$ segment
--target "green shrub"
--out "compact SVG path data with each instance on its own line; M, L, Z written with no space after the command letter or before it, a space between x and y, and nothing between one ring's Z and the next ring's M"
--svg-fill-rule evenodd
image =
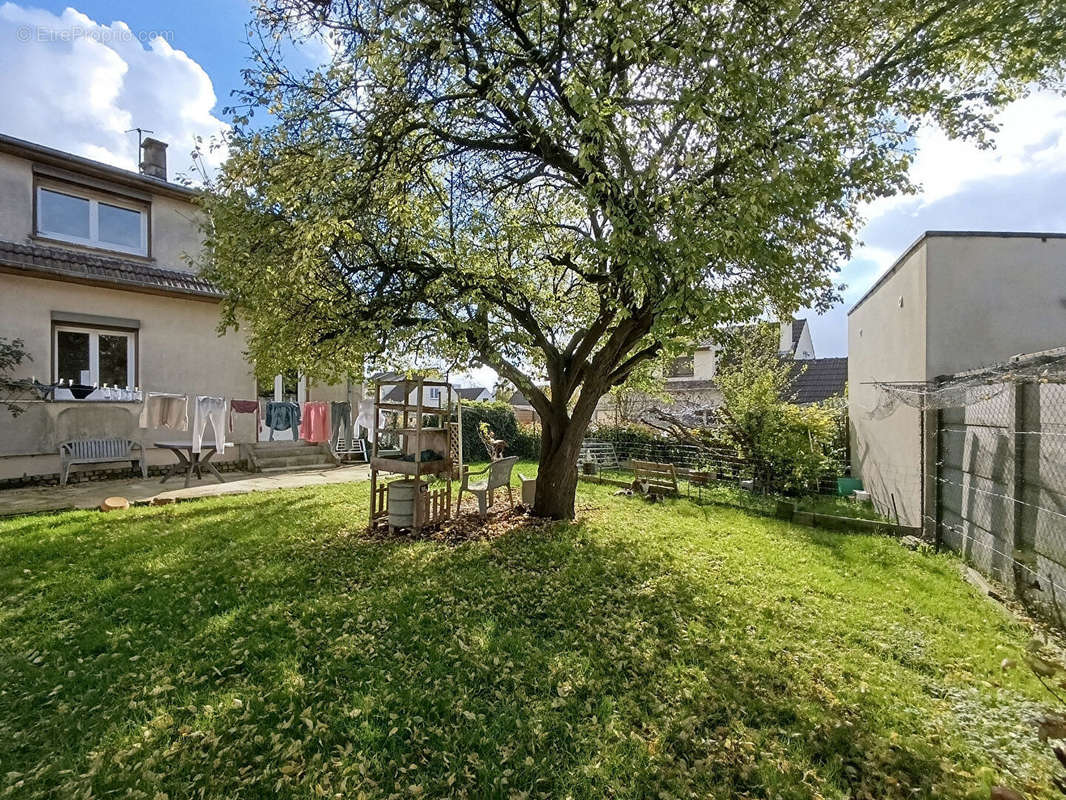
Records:
M541 444L541 433L531 425L523 425L519 424L513 446L509 443L508 455L517 455L525 459L539 459Z
M509 404L501 401L463 403L462 410L463 457L466 462L486 461L489 457L479 436L478 427L483 421L491 428L496 438L504 440L507 444L505 455L529 456L519 451L524 440L520 433L513 409Z

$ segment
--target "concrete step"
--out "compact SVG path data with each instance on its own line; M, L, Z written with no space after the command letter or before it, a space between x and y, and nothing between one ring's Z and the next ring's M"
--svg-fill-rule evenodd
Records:
M324 463L322 464L317 464L298 466L279 466L262 468L258 471L263 474L274 474L331 469L336 467L331 463Z
M335 463L326 454L320 453L310 453L312 454L281 456L257 457L256 462L260 469L275 468L288 468L300 466L331 466Z
M281 458L314 455L327 455L328 451L317 445L295 446L291 444L285 445L287 446L264 448L257 446L252 447L252 453L257 460L272 458Z

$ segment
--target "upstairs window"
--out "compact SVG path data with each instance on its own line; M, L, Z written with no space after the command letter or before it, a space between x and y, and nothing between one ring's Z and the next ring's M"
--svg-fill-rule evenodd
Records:
M81 194L71 190L43 186L37 188L37 235L62 241L144 256L148 254L148 216L147 207L103 196L96 196L90 193Z

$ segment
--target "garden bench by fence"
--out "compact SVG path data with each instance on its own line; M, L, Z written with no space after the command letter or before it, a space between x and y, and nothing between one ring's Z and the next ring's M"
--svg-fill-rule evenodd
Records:
M139 464L142 477L147 478L147 463L143 446L138 442L123 438L96 438L62 442L59 446L60 466L60 484L66 486L72 466L82 464L93 464L130 461L133 469Z
M511 483L511 475L514 465L518 462L518 457L514 456L491 462L489 466L480 470L464 472L456 503L456 510L460 507L462 495L464 491L474 494L477 498L479 507L479 516L486 517L488 506L492 504L492 495L495 489L506 488L511 505L514 505L513 494ZM470 484L470 477L484 475L488 471L488 475L485 480Z
M679 493L676 470L674 465L670 464L632 460L631 462L636 484L638 482L646 493L663 495L667 494L678 495Z

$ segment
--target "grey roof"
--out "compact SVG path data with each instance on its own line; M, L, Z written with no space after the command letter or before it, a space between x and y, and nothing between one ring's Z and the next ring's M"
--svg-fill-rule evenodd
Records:
M189 200L200 194L200 190L94 160L4 134L0 134L0 151L24 158L31 159L35 162L69 169L80 174L87 175L141 189Z
M531 407L531 404L522 391L517 391L510 397L509 403L514 406Z
M456 389L456 393L464 400L475 400L483 393L487 391L484 387L460 387Z
M387 384L406 380L406 374L393 371L376 372L369 376L368 381L375 383Z
M791 332L792 352L794 355L802 334L803 330L807 325L807 319L801 319L799 320L793 319L791 323L792 327Z
M157 293L189 295L213 299L222 298L222 292L213 284L194 273L159 267L143 261L37 244L21 244L0 240L0 269L10 272L33 274L91 284L113 286Z
M794 395L793 402L801 405L823 401L835 396L842 396L847 382L847 367L848 359L844 357L797 360L794 365L794 375L791 390Z

